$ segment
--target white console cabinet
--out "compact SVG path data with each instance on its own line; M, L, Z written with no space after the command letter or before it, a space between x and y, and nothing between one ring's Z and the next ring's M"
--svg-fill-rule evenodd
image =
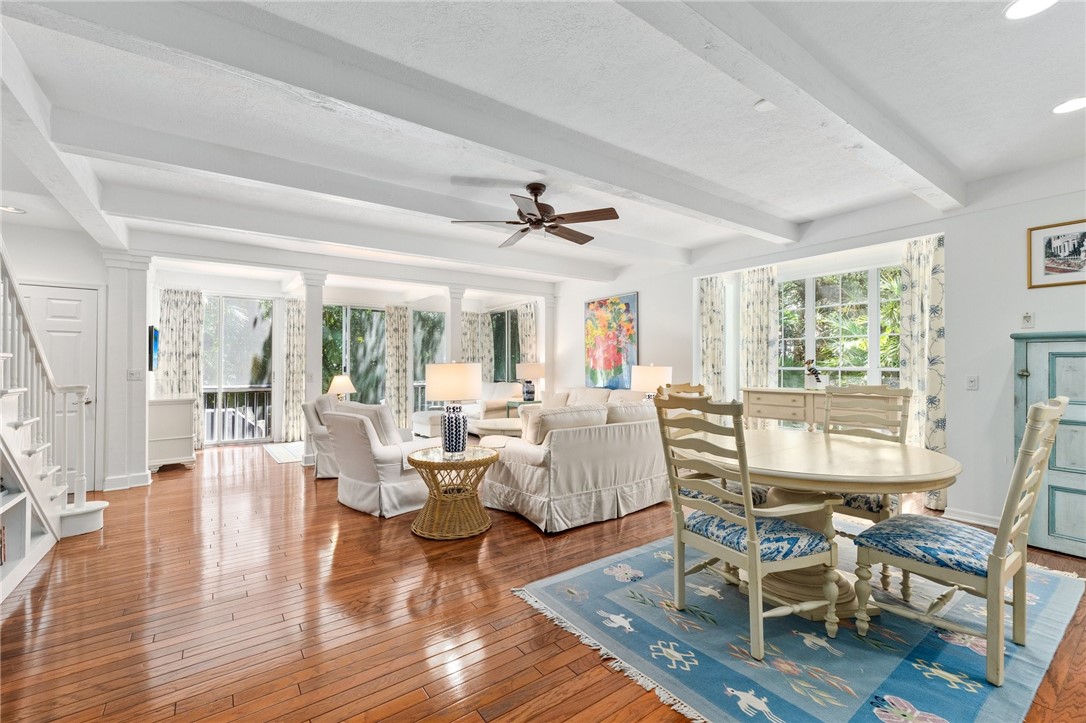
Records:
M148 405L148 467L151 472L156 472L163 464L180 463L191 469L195 462L195 447L194 412L195 398L182 398L149 400Z

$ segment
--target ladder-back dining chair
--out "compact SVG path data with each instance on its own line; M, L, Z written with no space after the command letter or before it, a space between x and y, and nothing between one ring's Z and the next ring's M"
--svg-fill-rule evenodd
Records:
M835 637L839 625L835 609L838 593L837 550L829 507L841 501L840 497L825 495L812 502L770 507L754 507L742 423L742 403L715 403L707 397L688 394L670 394L662 387L655 401L673 503L675 604L678 610L685 609L685 578L722 562L721 574L728 583L746 587L749 595L749 617L752 657L760 661L764 656L763 618L826 608L825 625L829 637ZM823 599L787 605L762 588L762 577L769 573L823 565ZM816 531L787 520L785 516L819 511L826 512L825 530ZM711 556L707 560L685 569L685 549L687 544ZM763 596L781 605L763 612ZM727 482L738 484L741 494L728 490ZM747 573L745 582L738 576L741 569Z
M939 517L912 514L898 515L879 523L856 536L858 613L856 624L859 635L867 634L869 619L867 607L871 592L869 567L875 563L888 564L950 586L924 613L898 605L877 604L880 609L956 632L977 636L977 630L945 620L937 615L960 590L987 600L986 629L981 633L986 639L986 677L994 686L1004 684L1004 603L1012 606L1012 639L1017 645L1026 645L1027 536L1060 419L1068 403L1068 397L1057 397L1031 406L996 534ZM1011 600L1003 599L1006 583L1012 582ZM911 594L904 584L901 595L907 603Z
M894 388L882 385L838 387L832 386L826 388L824 433L856 436L890 441L905 444L909 419L909 405L913 390ZM900 505L897 495L877 493L851 493L843 495L844 503L836 507L834 512L876 522L889 518ZM882 587L888 590L890 585L890 569L884 565L881 577ZM850 533L838 531L842 536L853 537Z

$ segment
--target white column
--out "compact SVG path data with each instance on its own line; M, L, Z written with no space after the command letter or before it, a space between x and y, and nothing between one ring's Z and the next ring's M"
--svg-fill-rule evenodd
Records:
M107 271L106 366L106 389L99 399L104 399L105 447L105 472L104 489L108 490L150 485L151 479L148 469L147 435L148 395L146 380L150 256L103 251Z
M446 332L449 344L450 361L459 362L463 361L462 336L462 306L466 288L462 286L449 286L448 289L450 301Z
M310 401L323 393L322 385L322 353L323 311L323 289L328 273L315 271L303 271L305 286L305 400ZM315 464L315 453L310 433L307 429L303 465L308 466Z
M558 369L556 361L556 331L557 327L556 316L556 299L554 295L545 295L544 300L544 312L541 320L537 321L537 325L541 322L543 326L544 343L545 381L543 388L551 390L557 389L557 379Z

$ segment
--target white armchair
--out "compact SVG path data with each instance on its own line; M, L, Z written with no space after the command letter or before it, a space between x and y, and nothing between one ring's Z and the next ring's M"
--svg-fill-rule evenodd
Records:
M464 405L464 413L470 419L492 419L506 416L507 412L506 405L509 401L522 398L522 385L515 382L483 382L483 398L473 403Z
M312 440L315 453L315 478L336 478L339 474L339 469L326 426L324 422L324 415L331 412L336 400L335 395L326 394L319 396L311 402L302 403L302 409Z
M385 443L369 417L351 413L350 407L341 404L336 411L325 414L325 421L339 467L338 499L341 504L375 516L390 517L422 508L428 493L427 488L416 470L407 463L407 456L417 450L440 445L440 439L425 439L414 441L410 430L398 430L398 439Z

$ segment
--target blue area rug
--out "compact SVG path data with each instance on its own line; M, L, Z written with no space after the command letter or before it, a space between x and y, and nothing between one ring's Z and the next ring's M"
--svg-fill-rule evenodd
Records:
M970 721L1022 721L1083 593L1084 581L1035 567L1029 568L1027 647L1007 643L1006 684L999 689L985 681L985 639L945 631L887 613L875 618L867 638L858 637L852 620L843 620L836 639L826 639L824 625L793 616L765 620L766 656L762 662L749 657L747 597L710 570L687 578L687 610L678 612L673 607L671 537L530 584L514 593L612 660L612 665L659 694L662 700L695 721L767 720L776 723L807 721L912 721L927 723ZM946 618L975 626L983 625L984 601L961 592L944 612ZM913 607L923 611L937 594L938 586L913 575ZM854 570L855 552L850 540L839 537L841 570ZM705 557L687 546L687 564L692 565ZM899 577L895 576L889 596L898 602Z

